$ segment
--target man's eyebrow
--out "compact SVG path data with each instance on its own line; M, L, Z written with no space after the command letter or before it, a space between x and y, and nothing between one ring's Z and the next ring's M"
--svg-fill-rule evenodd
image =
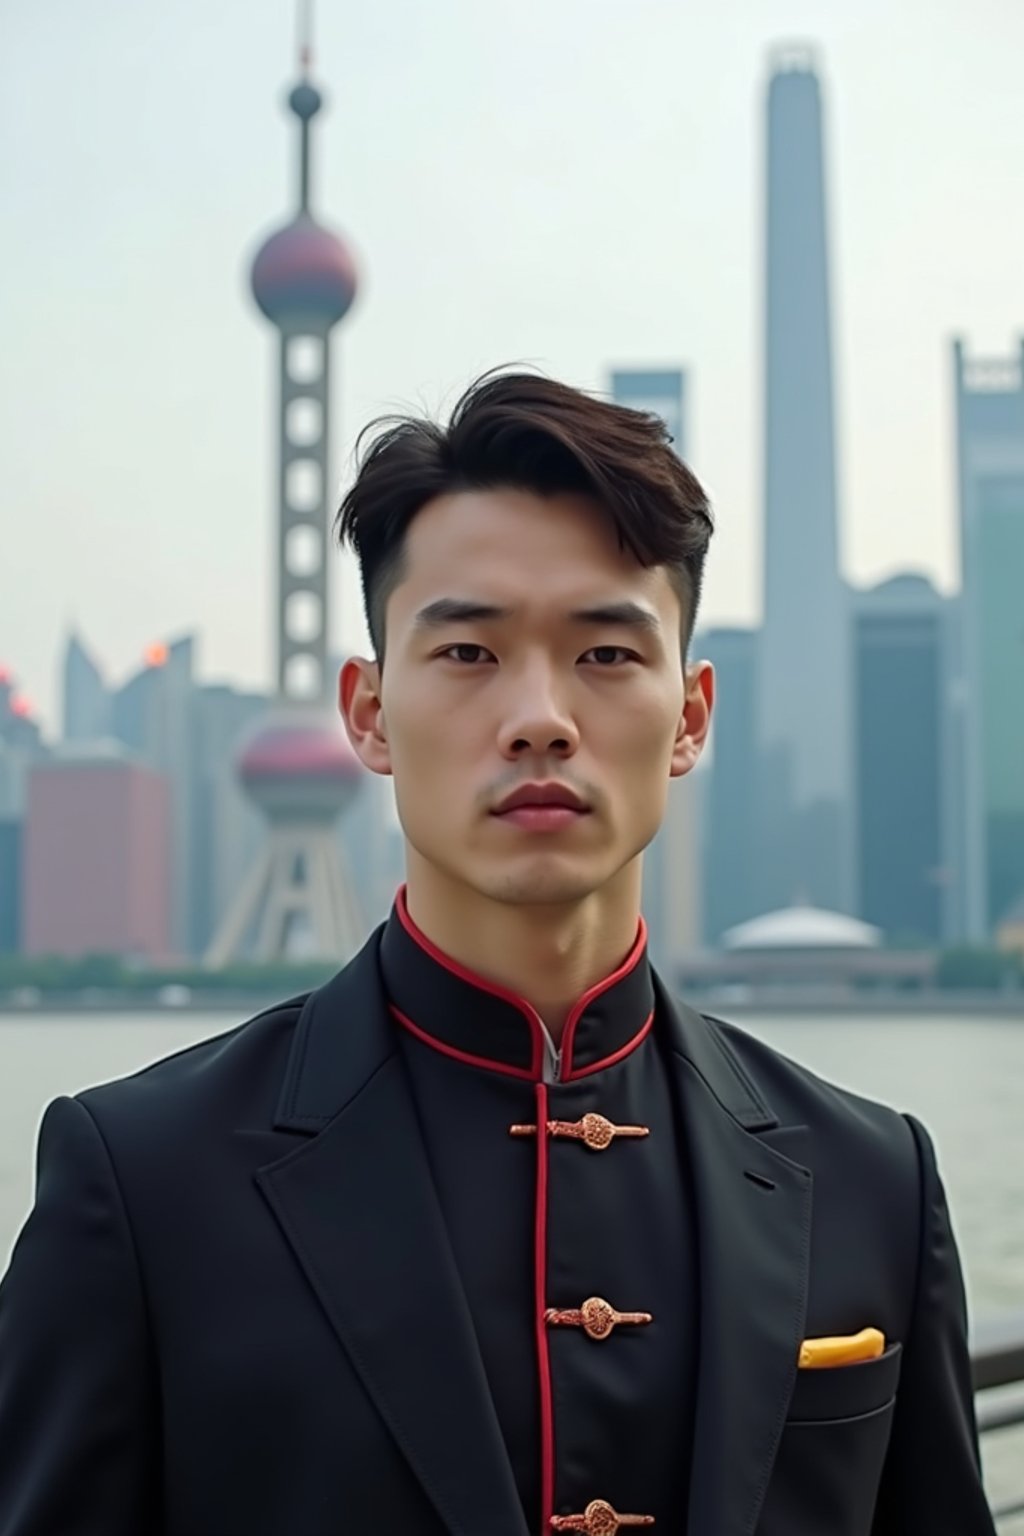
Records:
M445 597L434 600L416 613L413 623L416 629L433 629L452 624L491 621L511 617L510 609L478 601Z
M439 628L452 624L497 621L513 617L513 609L476 600L445 597L430 602L415 615L414 626L418 630ZM571 611L568 616L570 621L582 625L601 625L625 627L642 630L654 634L660 633L660 621L654 612L630 600L624 600Z
M624 626L656 634L660 632L660 622L655 612L630 600L625 600L574 611L569 616L572 621L592 625Z

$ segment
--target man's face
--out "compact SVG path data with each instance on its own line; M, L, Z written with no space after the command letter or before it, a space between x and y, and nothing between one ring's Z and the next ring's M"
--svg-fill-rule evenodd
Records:
M557 904L581 900L622 874L652 839L663 817L669 779L692 768L706 735L712 687L710 667L695 668L687 686L680 657L680 602L664 568L645 569L619 548L611 524L589 500L569 494L545 499L519 489L456 492L432 501L415 517L407 533L404 577L389 598L386 615L386 660L382 676L373 662L350 661L342 673L341 704L350 736L364 763L377 772L393 774L399 817L410 848L447 880L495 901L518 904ZM569 813L499 812L510 792L535 784L569 786L585 808Z

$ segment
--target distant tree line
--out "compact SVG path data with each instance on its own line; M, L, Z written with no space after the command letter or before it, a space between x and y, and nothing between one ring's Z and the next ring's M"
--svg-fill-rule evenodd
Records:
M0 994L30 987L42 992L79 993L86 991L113 991L151 995L166 986L182 986L202 992L270 992L282 998L304 992L325 982L338 968L335 964L320 962L239 963L217 970L208 970L196 964L170 967L144 967L110 955L88 955L75 960L52 956L30 957L0 954Z
M154 968L109 955L90 955L78 959L0 955L0 995L31 987L45 993L122 992L141 996L154 994L167 986L182 986L201 993L250 993L283 999L309 990L325 982L339 967L330 962L237 963L216 971L194 965ZM1024 952L1007 952L991 948L962 946L939 953L934 985L944 990L1001 990L1024 989Z
M986 948L964 946L941 951L935 977L936 985L944 989L1001 990L1024 987L1024 953Z

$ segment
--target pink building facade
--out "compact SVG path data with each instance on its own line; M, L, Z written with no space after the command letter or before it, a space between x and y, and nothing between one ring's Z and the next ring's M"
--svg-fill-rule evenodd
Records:
M77 957L89 954L113 954L159 962L171 957L170 920L170 796L166 779L148 767L115 757L90 759L56 760L35 766L30 774L26 812L22 887L23 949L26 954Z

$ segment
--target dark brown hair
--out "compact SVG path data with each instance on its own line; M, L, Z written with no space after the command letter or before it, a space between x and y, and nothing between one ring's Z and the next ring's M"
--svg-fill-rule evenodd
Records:
M431 499L460 490L509 487L549 496L570 492L591 496L612 520L620 545L646 567L665 565L678 593L683 611L683 653L689 646L700 597L704 562L713 526L708 500L698 480L671 447L672 438L658 416L604 401L541 375L491 372L474 382L459 400L446 427L415 417L385 417L371 423L358 437L359 466L356 479L340 505L335 524L339 543L352 546L360 563L366 617L377 660L384 663L386 602L403 577L405 534L413 518ZM363 439L373 431L378 433L362 456Z

